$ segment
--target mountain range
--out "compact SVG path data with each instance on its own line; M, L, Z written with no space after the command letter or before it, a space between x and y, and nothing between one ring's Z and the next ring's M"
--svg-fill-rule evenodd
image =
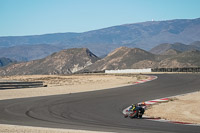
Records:
M160 44L166 43L171 44L178 42L185 44L188 44L200 40L200 18L195 19L181 19L161 21L152 21L137 23L120 25L101 29L80 33L60 33L40 35L24 36L14 36L0 37L0 52L2 52L1 57L7 57L21 61L25 61L29 60L40 59L53 53L53 52L57 52L63 49L74 48L88 48L98 56L106 55L115 49L124 46L132 48L136 47L145 50L149 50L156 46ZM44 50L34 50L38 48Z
M132 69L153 68L174 68L195 67L199 67L200 65L200 51L196 50L194 50L182 52L176 50L170 49L164 52L166 53L162 55L153 54L144 50L136 48L134 48L120 47L109 54L104 58L85 68L83 71L87 72L88 71L99 71L106 70L127 69Z
M102 59L99 58L95 55L87 48L75 48L63 50L59 52L54 53L42 59L32 61L13 64L9 65L6 67L0 68L0 76L11 75L22 75L43 74L68 74L86 72L92 72L108 70L124 69L145 68L173 68L196 67L200 67L200 51L196 50L185 51L183 52L172 49L166 51L160 55L151 53L147 51L137 48L120 47L111 52L107 56Z

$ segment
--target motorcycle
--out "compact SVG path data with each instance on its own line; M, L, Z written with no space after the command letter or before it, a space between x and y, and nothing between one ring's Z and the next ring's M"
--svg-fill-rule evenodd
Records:
M137 106L136 109L132 110L134 111L128 110L131 108L129 108L126 110L125 111L124 116L125 118L130 117L131 119L136 118L142 118L143 115L145 111L146 106Z

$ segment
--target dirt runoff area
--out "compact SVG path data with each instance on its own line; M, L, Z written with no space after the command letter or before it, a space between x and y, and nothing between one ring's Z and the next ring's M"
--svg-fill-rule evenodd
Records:
M99 75L87 74L85 75L72 75L68 76L50 75L37 75L17 76L13 76L1 78L1 80L6 81L4 80L19 81L43 81L45 86L46 84L47 86L48 87L32 88L16 89L8 90L10 89L4 90L0 90L0 100L6 99L21 98L29 97L44 96L52 95L65 94L82 92L100 90L117 87L129 85L138 80L148 78L148 76L140 75L105 75L103 74Z
M196 93L192 93L184 95L178 96L171 99L173 100L166 103L162 103L155 105L153 105L150 109L146 110L145 115L150 116L156 118L160 117L161 118L168 120L182 122L189 123L200 124L200 103L200 92L194 92Z
M71 75L67 76L51 75L36 75L18 76L0 77L0 82L9 80L14 81L43 81L46 86L47 84L47 87L34 88L30 88L7 90L0 90L0 100L10 99L17 98L33 97L42 96L52 95L65 94L82 92L100 90L130 85L139 80L145 79L149 77L147 76L142 75L122 74L113 75L99 74L87 74L83 75ZM56 129L45 128L35 127L20 126L12 125L8 125L0 124L0 133L99 133L101 132L76 130Z
M20 126L12 125L8 125L0 124L0 133L113 133L111 132L104 132L92 131L80 130L64 129L49 128L37 127Z

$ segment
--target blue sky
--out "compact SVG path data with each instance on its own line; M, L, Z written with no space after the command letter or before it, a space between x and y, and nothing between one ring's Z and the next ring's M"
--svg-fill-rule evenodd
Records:
M122 24L133 23L155 20L155 21L175 19L191 19L200 17L200 0L0 0L0 36L10 36L33 35L51 33L74 32L83 32L103 28Z

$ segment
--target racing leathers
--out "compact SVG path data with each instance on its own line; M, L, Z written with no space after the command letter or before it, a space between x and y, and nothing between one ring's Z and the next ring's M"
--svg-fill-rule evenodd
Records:
M135 108L138 106L135 105L133 103L129 109L129 111L133 111L132 112L137 109Z

